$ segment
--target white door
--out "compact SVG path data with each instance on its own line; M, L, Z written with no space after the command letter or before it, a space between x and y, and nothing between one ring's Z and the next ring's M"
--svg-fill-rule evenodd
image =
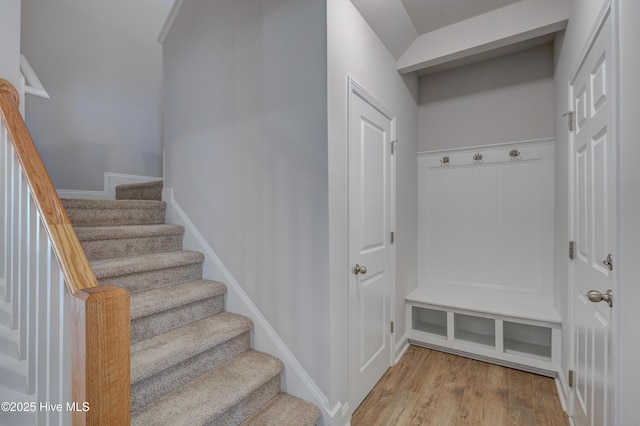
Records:
M354 410L358 406L391 364L391 302L394 283L394 255L391 241L392 213L392 145L393 117L354 82L350 82L349 101L349 248L350 258L349 303L349 401Z
M571 264L572 339L574 379L574 391L572 395L572 413L576 425L593 425L602 426L613 425L614 352L612 310L607 300L597 301L609 290L615 290L614 282L616 271L616 217L617 213L616 154L616 140L614 114L613 55L611 27L611 19L607 13L599 23L585 56L578 67L570 86L571 108L574 112L574 130L571 153L572 171L572 233L575 244L574 258Z

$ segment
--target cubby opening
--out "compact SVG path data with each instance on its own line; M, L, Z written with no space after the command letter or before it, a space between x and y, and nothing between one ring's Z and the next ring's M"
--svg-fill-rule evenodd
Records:
M415 330L432 334L446 339L447 335L447 312L443 311L419 307L413 306L412 309L412 328Z
M550 360L552 356L552 332L551 328L505 321L503 324L504 348L505 353L522 354L529 356L533 356L540 357L546 360Z
M495 322L493 319L456 313L454 315L454 337L456 342L463 343L468 342L485 346L495 348Z

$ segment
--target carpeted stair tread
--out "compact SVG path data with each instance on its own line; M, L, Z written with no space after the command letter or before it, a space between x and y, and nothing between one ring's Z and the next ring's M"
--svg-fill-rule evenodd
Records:
M141 200L100 200L78 199L61 199L62 203L71 222L75 226L106 226L125 225L148 224L162 224L165 220L166 202L161 201Z
M119 200L129 199L148 200L161 200L162 196L163 184L163 180L157 180L155 181L143 182L127 184L124 184L116 186L116 199Z
M204 254L183 249L184 227L165 224L167 203L162 202L162 181L129 184L116 187L116 200L64 199L63 204L74 227L96 277L101 284L110 283L126 288L130 293L131 331L131 425L203 425L222 426L243 424L247 426L289 425L294 426L315 425L321 415L319 409L313 405L281 392L281 373L284 365L279 359L250 349L253 323L249 318L224 311L226 288L225 284L201 278Z
M214 369L172 392L167 394L132 414L131 425L190 425L217 424L222 423L218 419L226 415L239 405L245 404L244 398L251 400L261 399L252 394L262 389L265 384L277 379L283 367L282 362L278 359L263 353L247 350ZM263 398L269 397L264 394Z
M312 404L299 398L293 396L286 393L279 393L268 403L248 419L241 424L241 426L311 426L316 425L321 416L319 408Z
M253 323L249 318L239 315L226 312L221 312L183 326L131 345L131 382L135 383L158 373L237 336L252 329Z
M148 237L167 235L184 235L185 230L183 226L167 224L154 224L152 225L131 225L109 226L75 227L74 228L80 242L87 241L94 241L103 240Z
M107 259L181 250L183 246L184 229L182 226L158 224L159 225L135 225L115 226L75 227L77 234L84 251L90 261Z
M152 270L166 269L186 264L202 263L204 259L204 255L198 252L186 250L164 253L156 253L138 256L92 261L90 263L95 275L98 280L105 278L136 274Z
M130 295L130 311L132 320L169 310L201 300L218 296L224 295L226 291L226 285L217 281L205 280L197 280L176 284L161 288Z
M118 209L145 209L166 210L166 202L154 200L109 200L87 199L81 199L65 198L61 200L63 207L71 209L97 210Z

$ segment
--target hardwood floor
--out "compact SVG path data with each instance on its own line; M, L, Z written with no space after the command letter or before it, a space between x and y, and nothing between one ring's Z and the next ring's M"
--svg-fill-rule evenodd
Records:
M353 414L351 426L391 425L547 425L570 425L562 409L554 380L550 378L419 347L412 345L398 363L390 368Z

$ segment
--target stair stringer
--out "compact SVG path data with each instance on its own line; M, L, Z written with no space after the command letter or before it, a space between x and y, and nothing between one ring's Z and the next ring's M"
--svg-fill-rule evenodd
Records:
M267 353L282 360L285 367L281 385L283 390L292 395L311 402L322 408L322 419L319 425L329 425L338 424L336 417L341 412L342 404L338 403L332 407L329 400L306 371L239 284L181 207L174 197L172 188L164 188L162 200L167 203L166 218L166 223L181 225L185 228L183 243L184 249L198 251L204 254L205 258L203 265L203 278L223 282L227 285L226 311L248 316L254 321L254 327L252 333L252 347L259 351Z

